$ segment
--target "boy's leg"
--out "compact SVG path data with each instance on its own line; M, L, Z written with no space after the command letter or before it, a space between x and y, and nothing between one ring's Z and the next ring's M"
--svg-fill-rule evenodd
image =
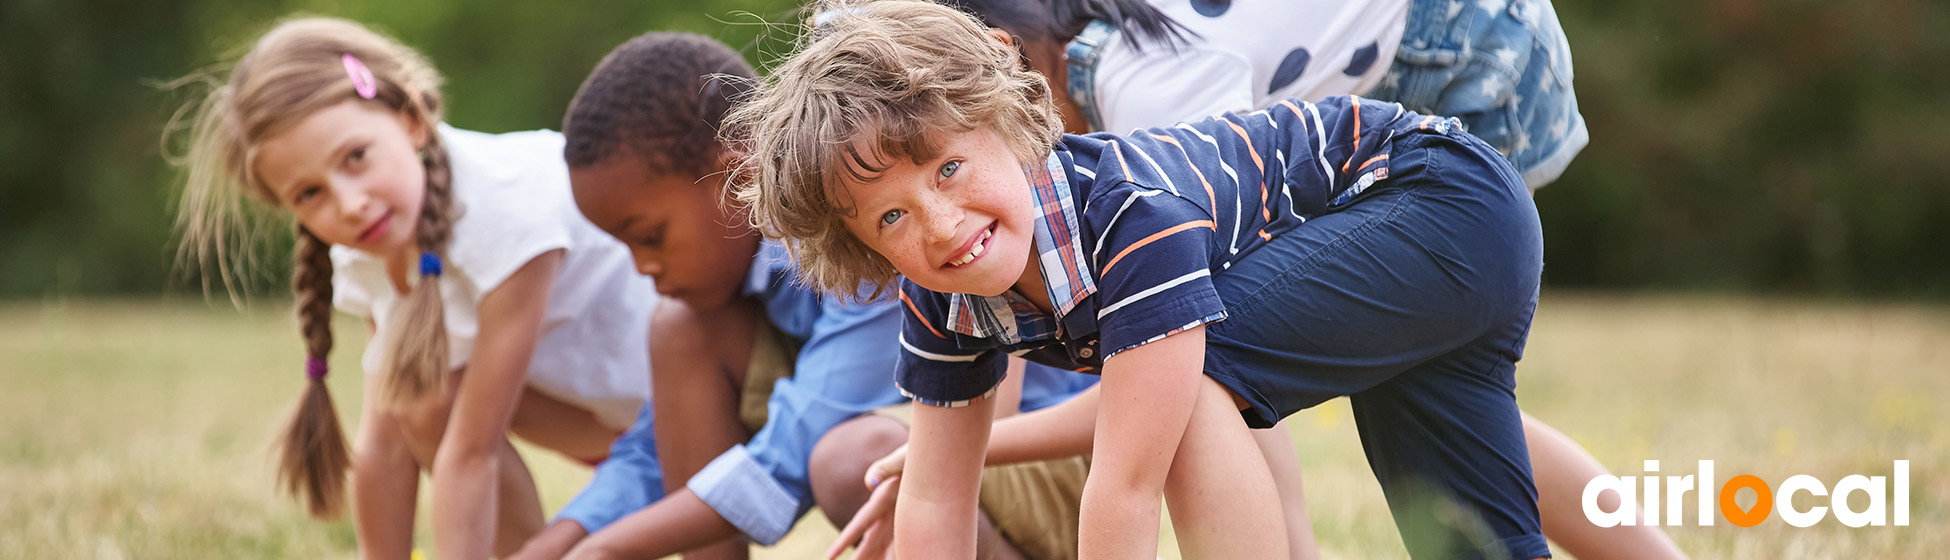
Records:
M1208 328L1208 368L1255 405L1248 414L1259 426L1337 395L1353 394L1371 458L1401 523L1418 527L1402 536L1417 556L1432 550L1467 552L1468 539L1443 529L1431 534L1409 518L1478 518L1518 559L1546 555L1509 371L1486 366L1435 375L1417 369L1469 348L1495 358L1484 341L1494 332L1519 341L1523 332L1504 332L1528 326L1541 272L1541 232L1530 197L1500 155L1476 139L1460 135L1417 134L1395 139L1391 178L1353 201L1271 241L1213 281L1232 316ZM1418 455L1405 473L1383 445L1414 438L1430 425L1460 440L1432 439L1443 453ZM1471 400L1480 413L1443 400L1417 409L1433 397L1425 386L1445 382L1476 393ZM1429 493L1402 485L1409 475L1428 475ZM1447 494L1458 508L1419 498ZM1397 420L1375 410L1400 405Z
M1266 461L1275 483L1285 520L1290 556L1293 560L1311 560L1319 557L1318 545L1312 531L1306 507L1301 466L1286 423L1283 419L1271 428L1251 431L1254 439Z
M1528 453L1515 400L1514 368L1530 323L1529 313L1468 345L1418 365L1350 398L1365 452L1385 494L1411 556L1422 558L1474 557L1491 558L1535 558L1549 555L1540 527Z
M756 303L744 298L717 310L695 310L678 300L666 298L658 305L651 321L651 349L655 437L667 492L677 491L714 458L736 445L747 441L751 435L738 420L744 382L757 325ZM685 553L686 558L745 558L749 551L741 539L732 539Z
M1682 559L1687 557L1666 534L1657 527L1638 525L1601 528L1590 522L1583 513L1582 499L1584 486L1595 478L1609 473L1601 464L1572 439L1527 414L1522 414L1524 431L1538 493L1538 503L1545 535L1579 560ZM1609 492L1600 496L1600 507L1607 512L1616 510L1619 496Z
M1285 519L1260 519L1241 516L1241 512L1280 512L1274 481L1256 441L1238 413L1238 408L1228 391L1211 378L1201 378L1198 386L1199 394L1167 476L1164 491L1181 554L1190 558L1289 557L1290 552L1267 550L1238 534L1260 535L1283 531ZM1272 545L1284 545L1289 541L1282 535Z
M1045 560L1075 558L1077 507L1088 462L1072 459L984 468L980 501L983 511L979 517L978 558L1011 559L1030 557ZM862 478L873 463L908 441L906 422L912 405L898 405L843 423L827 433L813 449L810 477L816 503L835 528L843 528L871 495Z

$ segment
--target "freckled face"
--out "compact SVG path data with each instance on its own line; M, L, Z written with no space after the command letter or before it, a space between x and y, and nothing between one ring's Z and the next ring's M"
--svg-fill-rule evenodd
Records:
M696 309L707 310L722 306L739 294L761 241L742 212L729 212L720 199L726 174L716 172L702 178L652 173L642 159L623 153L594 165L569 170L577 206L590 221L629 247L639 273L651 276L659 293L677 299ZM720 156L720 168L730 164L733 154Z
M849 231L914 283L933 291L991 296L1002 294L1028 275L1037 273L1033 263L1033 199L1023 165L1008 148L1003 138L989 127L964 132L936 132L931 139L940 153L930 161L916 162L909 159L879 156L868 139L856 143L860 154L872 164L889 167L872 181L845 180L842 186L855 206L845 222Z
M382 256L414 250L414 227L425 195L426 171L416 152L425 142L427 131L401 115L369 102L350 100L310 114L291 128L265 139L256 147L255 172L277 203L288 209L307 230L330 244L347 246Z

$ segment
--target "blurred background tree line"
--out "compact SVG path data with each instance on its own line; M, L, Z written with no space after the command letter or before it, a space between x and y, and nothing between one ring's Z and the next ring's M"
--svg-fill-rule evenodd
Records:
M1651 0L1636 2L1561 0L1555 3L1573 48L1580 105L1591 131L1591 143L1560 180L1537 194L1546 230L1548 285L1562 287L1736 291L1794 295L1937 299L1950 292L1950 122L1950 3L1915 0L1814 1L1810 0ZM743 50L756 65L783 51L792 31L757 23L799 21L790 0L414 1L8 0L0 3L0 294L0 299L198 292L198 280L176 268L170 227L180 174L165 164L159 145L165 121L197 91L164 91L157 84L233 58L280 17L295 12L351 17L397 37L429 55L447 79L448 120L459 127L492 132L559 127L564 108L585 75L608 49L645 30L687 30L712 36ZM262 289L283 283L272 271L250 282Z

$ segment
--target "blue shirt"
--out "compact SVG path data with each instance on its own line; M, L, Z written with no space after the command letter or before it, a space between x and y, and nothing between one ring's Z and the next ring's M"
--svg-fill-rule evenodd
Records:
M755 258L743 293L759 300L773 326L802 344L791 377L777 380L770 397L766 424L746 443L721 454L687 482L687 488L756 543L770 544L782 538L813 504L808 474L812 447L833 427L864 412L905 401L890 380L898 355L894 344L899 328L898 304L887 297L858 304L824 297L800 283L784 247L766 241ZM574 520L592 533L662 498L662 473L656 458L650 406L645 406L634 426L613 445L610 458L600 465L589 486L558 514L558 518ZM1024 374L1023 409L1032 410L1062 402L1094 384L1097 378L1032 365Z
M1351 200L1376 182L1387 179L1389 151L1398 136L1459 127L1453 119L1416 115L1395 104L1344 96L1311 103L1291 99L1249 114L1226 114L1191 123L1128 134L1065 135L1044 163L1027 170L1035 202L1034 246L1054 313L1046 315L1013 292L991 297L931 292L903 279L901 298L908 315L901 336L903 349L896 378L902 392L922 403L957 407L990 395L1003 377L1003 353L1074 371L1096 372L1104 360L1120 352L1227 316L1211 280L1269 240Z

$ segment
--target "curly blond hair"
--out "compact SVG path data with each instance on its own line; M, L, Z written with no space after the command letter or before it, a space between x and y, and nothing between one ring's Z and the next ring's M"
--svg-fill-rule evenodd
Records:
M988 27L961 11L924 0L826 0L817 7L813 25L796 49L727 120L725 143L747 153L733 180L734 203L748 209L752 225L767 237L787 240L806 283L841 298L857 298L864 283L878 293L890 287L898 272L845 229L844 219L852 213L842 180L871 181L880 170L865 162L932 159L936 153L930 133L964 132L987 126L999 133L1015 156L1026 165L1046 158L1063 129L1045 77L1022 66L1016 47L990 36ZM874 154L857 153L862 135L871 135Z

